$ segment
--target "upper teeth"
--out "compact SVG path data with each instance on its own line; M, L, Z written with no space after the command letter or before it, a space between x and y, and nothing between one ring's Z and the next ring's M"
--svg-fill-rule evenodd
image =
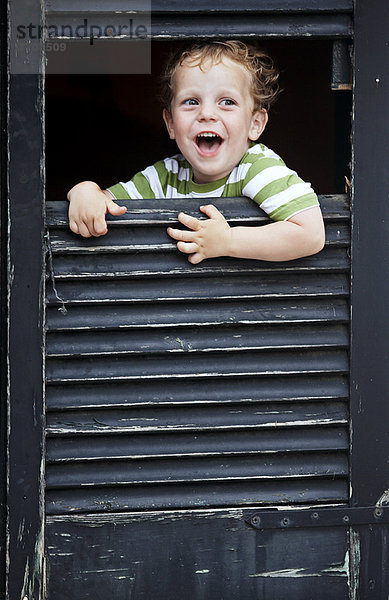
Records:
M209 132L203 132L205 133L201 133L197 136L200 137L220 137L217 134Z

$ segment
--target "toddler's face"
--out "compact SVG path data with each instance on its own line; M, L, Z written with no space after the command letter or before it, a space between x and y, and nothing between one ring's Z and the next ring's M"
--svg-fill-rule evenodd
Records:
M220 64L205 64L202 71L199 66L191 66L185 63L177 69L174 84L174 94L170 112L165 110L163 115L171 139L175 139L179 149L192 166L195 183L205 183L218 180L228 175L239 162L247 150L251 141L257 140L267 123L267 113L264 109L253 113L254 102L251 91L251 78L245 68L231 60L224 58Z

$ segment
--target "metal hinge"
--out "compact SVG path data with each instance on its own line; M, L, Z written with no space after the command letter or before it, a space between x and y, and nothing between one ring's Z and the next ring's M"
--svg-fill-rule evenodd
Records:
M389 523L389 506L381 507L345 507L302 508L290 509L285 510L281 509L264 509L248 516L244 519L248 524L257 529L302 528L304 527L370 525Z

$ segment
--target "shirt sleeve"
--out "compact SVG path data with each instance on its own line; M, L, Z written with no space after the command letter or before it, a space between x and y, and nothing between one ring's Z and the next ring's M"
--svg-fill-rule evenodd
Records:
M117 200L130 199L144 199L165 198L168 186L177 180L177 175L180 165L174 156L172 158L159 161L153 165L136 174L132 179L125 183L121 182L107 189L114 195Z
M156 198L148 180L145 176L143 172L138 172L132 179L127 182L120 182L108 188L108 191L118 200L133 199Z
M244 177L242 194L251 198L275 221L287 220L302 211L319 205L317 196L309 183L304 181L293 171L286 166L282 159L273 154L273 156L258 156L253 162Z

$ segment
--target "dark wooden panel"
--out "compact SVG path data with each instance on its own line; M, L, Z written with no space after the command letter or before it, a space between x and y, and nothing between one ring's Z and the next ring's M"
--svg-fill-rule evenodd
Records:
M49 565L48 600L88 599L125 598L170 600L174 598L239 600L256 598L302 600L326 600L330 597L339 600L349 600L349 559L347 528L319 528L313 529L258 531L244 524L244 510L216 510L212 511L185 511L165 513L158 512L116 515L112 518L93 515L49 517L47 527ZM160 548L158 563L155 560L154 548Z

